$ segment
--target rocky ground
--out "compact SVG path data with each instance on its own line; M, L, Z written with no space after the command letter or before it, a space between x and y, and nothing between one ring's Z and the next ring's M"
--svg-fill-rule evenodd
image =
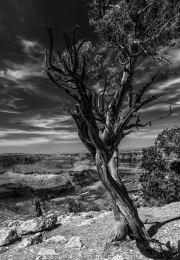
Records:
M178 242L180 239L180 213L179 209L180 203L174 203L161 207L141 207L141 195L139 191L140 186L138 180L140 172L139 164L140 152L132 156L139 157L133 161L128 162L129 152L121 154L124 161L119 165L119 169L122 179L135 203L139 207L138 210L147 230L152 237L159 240L162 244L163 254L156 254L146 247L133 241L127 241L107 246L107 242L113 229L113 215L111 211L108 211L110 204L110 198L98 178L92 159L87 156L77 155L41 155L35 156L35 161L33 156L15 155L5 155L0 157L0 250L0 260L19 260L66 260L70 259L83 260L116 260L163 259L176 260L180 259L178 252ZM36 217L35 210L33 204L33 196L40 197L46 193L48 189L49 195L46 199L46 214L42 217ZM78 201L73 208L74 213L67 210L67 206L70 201Z
M113 225L113 216L111 211L104 211L98 212L92 211L84 213L84 212L75 214L71 213L62 215L59 211L50 211L46 212L45 216L37 218L21 217L16 218L1 223L0 236L0 260L8 260L66 260L70 259L79 260L136 260L158 259L180 259L180 254L178 254L178 242L180 239L180 234L179 230L180 224L180 215L179 211L180 203L178 202L161 207L145 208L139 208L138 210L141 218L145 224L146 229L153 238L157 239L162 243L163 253L161 256L152 254L153 253L134 241L128 241L112 245L108 247L104 247L109 238Z

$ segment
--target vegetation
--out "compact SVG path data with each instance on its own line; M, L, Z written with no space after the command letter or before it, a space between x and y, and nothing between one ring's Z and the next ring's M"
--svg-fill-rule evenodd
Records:
M132 0L91 0L89 17L90 24L99 37L99 46L103 52L111 53L110 64L112 64L110 73L107 72L105 64L106 64L104 55L98 55L90 42L86 42L82 40L76 43L75 38L76 27L73 34L72 40L64 33L67 49L62 52L57 51L53 53L53 41L52 30L49 29L51 42L49 51L46 50L45 58L47 75L52 82L63 91L73 98L76 103L73 110L63 106L72 116L77 125L79 137L90 152L94 158L99 176L103 184L111 195L114 207L113 208L115 220L115 239L124 240L128 234L132 234L136 240L143 242L148 240L152 241L145 229L143 224L138 215L138 213L131 200L126 189L117 173L117 152L118 146L123 138L132 132L134 128L138 128L148 126L155 120L162 118L158 117L141 124L139 110L143 107L159 97L159 95L144 97L144 94L154 81L157 75L152 75L145 85L142 86L138 89L133 83L133 79L138 62L150 58L161 64L168 64L169 60L167 56L157 50L161 41L161 45L170 47L174 44L172 40L179 36L180 1L161 0L157 1ZM93 87L99 78L100 89L99 92ZM171 114L171 108L169 113L163 117Z
M77 213L81 212L96 211L100 211L104 208L103 207L97 204L92 201L87 202L87 201L82 200L78 199L68 199L65 209L66 214L67 213L72 213L70 212Z
M150 206L159 205L165 204L173 202L180 201L180 161L176 160L170 162L170 166L165 159L165 155L170 158L172 157L179 158L179 150L180 144L178 141L180 134L180 130L179 126L174 128L168 129L163 130L158 136L155 141L155 146L143 149L142 163L141 166L144 170L144 174L141 174L140 180L142 187L143 197L144 201L144 205Z

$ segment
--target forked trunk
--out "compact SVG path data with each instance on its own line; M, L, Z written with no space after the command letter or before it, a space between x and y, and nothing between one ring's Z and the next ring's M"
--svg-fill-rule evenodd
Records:
M126 222L133 234L135 239L139 241L144 241L148 239L146 238L149 238L148 234L145 229L143 224L140 219L138 215L137 209L135 208L131 199L129 198L128 193L126 188L119 177L118 177L115 173L113 177L112 165L111 167L111 162L108 163L107 156L103 151L97 150L96 155L96 165L99 176L103 184L110 194L116 204L117 208L116 207L114 212L120 224L119 225L119 231L122 230L122 231L120 235L123 239L126 234L126 226L123 222L125 218ZM119 212L118 211L121 213L124 219L121 216L115 213Z

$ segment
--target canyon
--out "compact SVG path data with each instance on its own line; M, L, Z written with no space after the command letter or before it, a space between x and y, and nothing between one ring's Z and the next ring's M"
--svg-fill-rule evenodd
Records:
M110 199L108 194L100 182L92 156L88 153L84 153L80 154L76 153L77 154L0 154L0 203L9 203L13 204L22 201L35 197L42 197L47 200L58 201L63 203L65 199L73 197L83 196L84 199L88 200L92 200L101 205L106 206L110 205ZM140 168L142 152L141 150L126 150L122 151L119 151L118 158L118 171L130 194L138 191L140 187L138 180L139 175L143 171Z

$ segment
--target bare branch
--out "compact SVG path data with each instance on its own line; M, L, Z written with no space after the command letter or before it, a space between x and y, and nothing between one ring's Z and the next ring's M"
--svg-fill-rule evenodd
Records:
M52 28L47 28L48 32L49 30L50 40L50 51L49 60L49 64L51 64L52 55L53 45L53 41L52 32Z
M50 72L47 72L47 74L50 79L57 87L61 89L73 98L79 103L80 103L80 100L78 96L73 93L73 92L68 89L64 87L63 88L63 84L59 84L53 77Z
M133 104L134 103L135 104L140 102L142 97L145 92L155 79L157 75L156 73L149 81L150 82L148 82L142 87L140 89L136 94L134 100Z
M170 109L169 113L163 116L158 117L147 121L146 123L142 124L138 123L142 120L139 119L140 115L140 112L138 115L136 123L134 124L127 125L124 129L126 130L131 129L135 127L136 127L138 131L138 127L143 127L148 126L146 125L152 126L152 122L156 121L157 120L162 119L171 115L172 114L172 110L170 105L169 107L169 111Z
M130 134L131 133L135 131L132 129L128 131L124 131L123 134L122 138L125 138L125 136Z

